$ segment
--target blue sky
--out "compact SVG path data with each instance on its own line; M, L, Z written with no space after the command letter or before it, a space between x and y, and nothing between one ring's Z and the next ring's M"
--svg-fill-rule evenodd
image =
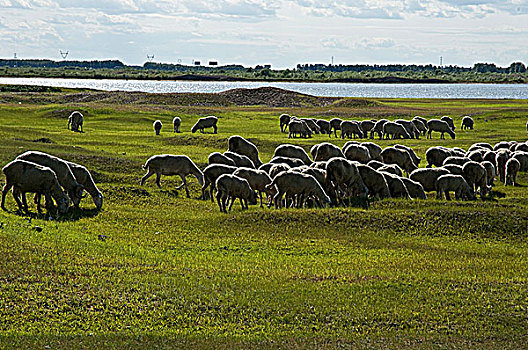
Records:
M183 0L179 1L157 0L0 0L0 58L11 58L16 51L18 58L39 58L60 59L59 50L69 51L68 59L119 59L128 64L144 64L147 55L154 55L157 62L191 64L193 60L207 61L215 60L222 64L241 64L248 66L271 63L274 68L292 68L298 63L330 63L333 55L335 64L388 64L392 63L438 64L441 55L444 64L471 66L476 62L492 62L504 67L517 60L528 64L528 0L385 0L352 0L334 1L312 0L235 0L225 1Z

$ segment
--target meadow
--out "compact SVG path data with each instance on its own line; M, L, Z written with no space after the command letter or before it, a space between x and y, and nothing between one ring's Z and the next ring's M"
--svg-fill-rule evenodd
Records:
M199 200L200 188L194 177L189 177L191 199L173 189L181 180L162 176L162 191L157 188L152 177L141 187L142 165L152 154L188 154L202 170L210 152L227 150L227 138L237 133L257 144L262 161L269 161L276 146L289 142L309 149L313 144L329 140L328 135L315 135L310 139L290 139L280 132L278 118L281 113L329 119L335 117L359 119L452 116L457 126L457 139L440 140L438 134L431 140L374 140L383 147L397 143L412 147L425 162L425 150L436 145L466 148L474 142L525 141L528 100L327 99L320 103L300 95L296 104L280 106L237 104L204 94L163 96L143 94L132 101L132 94L108 93L105 98L91 91L64 90L47 92L0 92L0 165L4 165L26 150L39 150L88 166L106 201L99 212L89 197L83 200L79 209L59 218L37 213L34 205L30 205L30 216L16 211L14 199L8 194L7 211L0 211L0 348L179 348L183 347L204 348L491 348L516 349L528 347L528 174L520 173L518 188L496 183L490 199L467 202L436 200L433 192L426 201L383 200L371 202L369 209L355 208L271 209L254 206L244 212L236 202L231 213L221 214L215 202ZM189 129L199 117L213 115L220 117L218 134L192 134ZM85 115L84 133L71 132L66 128L68 113L78 109ZM462 115L471 115L475 120L475 130L459 131ZM174 116L181 117L183 134L173 134L171 122ZM160 136L155 136L151 123L158 118L165 124ZM330 138L341 147L346 140Z

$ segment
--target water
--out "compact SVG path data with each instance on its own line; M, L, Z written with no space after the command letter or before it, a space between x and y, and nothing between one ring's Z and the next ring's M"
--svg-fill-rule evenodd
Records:
M260 82L174 81L128 80L94 79L65 79L43 78L0 78L0 84L36 85L75 88L86 88L110 91L138 91L154 93L180 93L184 92L197 93L215 93L237 88L253 88L270 86L317 96L342 97L412 98L453 98L458 99L471 98L494 99L528 99L528 84L373 84L351 83L316 83Z

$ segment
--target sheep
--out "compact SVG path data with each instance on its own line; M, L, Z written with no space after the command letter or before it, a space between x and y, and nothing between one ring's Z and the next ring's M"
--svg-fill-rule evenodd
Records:
M332 128L334 132L334 135L337 139L337 130L341 130L341 124L343 121L342 119L338 118L334 118L329 121L330 123L330 130L329 137L331 137L332 132Z
M288 138L302 137L304 138L311 137L312 131L309 127L307 123L304 121L300 120L296 119L298 120L291 120L289 124L288 123L289 133Z
M360 144L366 147L369 151L371 158L371 159L381 161L382 159L380 155L381 151L382 153L382 148L378 145L372 142L364 142Z
M391 165L384 164L384 165L378 168L377 170L380 171L390 173L398 176L401 177L403 176L403 173L401 169L398 165L394 164L389 164Z
M360 197L367 198L368 190L364 183L354 162L341 158L333 158L328 161L326 168L327 174L326 182L330 185L332 183L333 198L339 198L338 192L343 192L345 197L359 196Z
M515 152L514 152L512 157L518 160L520 164L520 169L518 170L524 172L528 171L528 152L523 152L517 151Z
M363 132L363 138L368 138L369 133L372 129L376 123L376 121L374 120L364 120L360 122L360 127Z
M382 173L371 167L367 165L363 164L358 164L357 168L362 179L364 183L368 190L368 194L373 197L377 196L381 199L386 198L391 198L390 191L386 180Z
M270 171L270 169L276 164L271 163L267 162L269 163L265 163L261 165L258 169L258 170L262 170L266 172L268 175Z
M473 130L474 126L474 120L469 116L465 116L462 118L461 129L463 130L468 129Z
M269 175L271 179L272 179L281 172L290 170L292 167L287 164L283 163L277 163L279 164L274 164L274 166L272 166L269 172Z
M412 172L409 176L410 179L419 183L420 183L426 192L435 191L436 189L436 181L440 176L444 175L448 175L451 173L447 169L439 167L441 168L424 168L418 169Z
M462 166L466 163L470 161L471 161L471 159L466 157L452 156L448 156L444 161L442 165L453 164L454 164Z
M83 120L84 120L83 116L80 112L76 111L73 111L68 118L68 122L67 127L69 130L71 124L71 131L75 131L77 132L79 131L79 127L81 128L80 132L83 133Z
M291 118L290 115L286 114L281 114L279 118L280 122L280 124L281 132L285 132L287 128Z
M160 135L160 132L162 128L162 122L159 120L157 120L153 122L153 127L155 131L156 136L157 135Z
M494 185L494 180L496 176L496 172L495 167L492 162L486 161L484 161L480 163L480 164L485 167L487 174L487 183L488 187L490 187Z
M397 139L401 138L405 139L409 139L410 137L409 133L406 130L403 125L393 122L387 121L383 126L383 137L386 139Z
M318 162L314 162L309 166L317 169L321 169L326 171L326 166L327 168L328 161L316 161ZM345 157L341 157L339 158L343 158Z
M413 161L411 156L407 150L393 147L387 147L380 154L382 158L384 163L389 164L395 164L404 170L409 174L417 168Z
M333 144L325 142L323 143L317 144L312 147L311 152L314 161L326 161L334 157L338 157L345 158L345 156L341 149Z
M209 116L201 118L193 125L190 132L194 133L199 130L200 130L201 133L204 133L204 129L212 127L213 129L213 134L217 134L217 126L218 118L215 116Z
M375 160L371 160L371 161L367 163L367 165L375 169L378 169L386 165L386 164L383 163L379 161Z
M501 150L495 154L495 163L496 169L499 175L499 179L501 183L505 183L505 174L506 164L509 158L510 158L509 151L505 150Z
M319 127L321 135L322 134L331 134L331 126L329 121L321 119L318 119L316 122L317 126Z
M392 198L400 198L409 199L411 198L407 189L407 188L402 180L402 178L398 176L384 171L379 171L384 177L386 181Z
M494 151L497 151L501 149L508 149L508 151L511 145L510 142L506 141L501 141L497 143L496 143L493 148Z
M519 145L521 145L523 144L516 141L510 141L510 144L509 151L514 152Z
M262 192L266 192L268 199L269 204L269 198L276 193L272 190L275 188L269 189L265 188L266 185L270 184L272 180L268 174L265 171L242 167L237 169L233 174L234 175L247 180L252 190L257 191L259 195L260 201L260 207L263 207L262 200Z
M471 161L463 165L464 178L472 189L475 188L475 194L478 188L480 193L481 198L484 198L486 196L488 189L487 171L485 167L479 163Z
M146 180L153 175L156 174L156 184L161 190L160 178L161 180L161 175L171 176L178 175L182 178L182 184L175 189L178 190L184 187L188 198L190 197L189 191L187 186L186 175L194 175L202 187L204 183L204 175L191 159L185 155L160 154L150 157L142 167L143 169L147 170L147 174L142 177L140 183L143 186Z
M367 164L371 159L370 153L368 148L360 144L350 144L344 148L344 154L347 159L353 161L357 161L364 164Z
M257 200L256 193L251 188L247 180L231 174L223 174L218 177L215 183L217 190L216 198L221 212L227 213L226 209L227 199L231 200L227 210L231 211L232 206L236 198L239 198L243 210L248 208L248 202L252 205L257 205Z
M174 133L180 133L181 119L180 117L174 117L173 120Z
M243 155L234 152L228 151L226 151L222 154L224 155L232 160L233 160L237 167L244 167L255 168L255 166L253 162L247 156Z
M456 128L454 124L454 122L452 118L448 116L443 116L439 119L442 121L444 121L449 125L450 129L454 131Z
M444 134L444 133L448 133L451 137L453 139L455 139L456 135L455 133L450 127L448 123L442 120L434 119L432 119L427 122L428 130L427 135L427 139L431 139L432 137L431 135L432 131L440 132L441 134L441 139L445 139Z
M409 154L410 155L413 162L418 167L421 161L421 158L418 157L412 148L399 144L395 144L393 147L404 150L406 150Z
M472 189L466 181L462 175L445 175L439 176L436 182L437 199L442 199L445 192L446 200L451 200L449 193L449 191L455 191L455 200L474 200L474 195Z
M34 151L28 151L16 157L17 159L35 163L50 168L54 171L61 186L65 189L73 204L74 204L77 208L83 196L84 187L78 183L70 168L66 162L62 159L42 152Z
M420 133L419 129L416 126L413 121L398 119L399 120L395 120L395 123L402 125L410 136L410 138L415 139L413 138L419 139Z
M488 143L483 142L479 142L479 143L472 144L468 150L468 152L473 150L476 148L486 149L489 150L493 150L493 146L492 146Z
M350 139L353 136L355 139L357 135L360 139L363 135L363 133L358 122L354 121L346 120L341 122L340 126L341 132L341 138L343 139L346 137Z
M487 151L483 156L483 161L487 161L491 162L496 168L496 156L497 152L493 151ZM498 171L497 167L496 170L497 171Z
M426 121L425 123L421 120L416 117L411 120L422 135L423 136L425 136L428 130L427 126L426 125Z
M305 201L299 198L307 199L309 197L313 197L317 205L321 207L321 203L324 202L331 204L332 203L330 198L326 193L318 181L311 175L287 171L279 174L273 179L272 183L266 186L266 187L270 188L275 185L277 192L273 198L273 203L275 204L275 208L279 208L282 197L285 193L287 197L297 196L297 208Z
M299 159L297 158L284 157L280 156L275 156L277 157L273 157L270 161L270 163L277 164L285 164L292 168L294 167L298 167L306 164Z
M477 150L469 151L466 153L466 157L474 161L481 162L483 161L483 157L487 150L483 149L475 149Z
M427 197L424 190L422 185L419 183L410 179L404 177L400 177L400 179L404 184L407 189L408 192L411 199L423 199L423 200L427 199Z
M320 129L315 119L309 118L300 118L300 120L305 122L308 126L315 134L319 134L320 133Z
M233 135L228 140L228 150L232 152L238 153L238 154L247 156L253 163L256 168L260 167L263 164L259 158L259 152L256 146L251 142L238 135Z
M424 118L420 116L416 116L411 120L415 121L413 120L418 120L422 122L425 125L427 125L427 119Z
M504 181L505 186L510 185L517 186L517 174L520 168L520 162L515 158L510 158L507 162L505 168L506 168L505 175L505 183Z
M379 137L380 141L382 139L383 135L383 125L389 121L386 119L381 119L377 121L372 129L371 128L370 135L370 139L373 139L374 137L374 133L377 133Z
M87 168L81 165L72 162L66 161L76 179L77 182L83 186L86 191L90 194L97 209L100 210L103 204L103 195L96 185L91 174Z
M53 205L52 197L57 203L58 211L61 215L66 213L70 204L70 200L59 184L56 174L51 168L20 159L17 159L4 166L2 170L5 176L6 182L2 191L1 208L6 211L5 202L5 198L9 190L13 187L13 196L20 210L24 210L28 212L26 197L26 192L33 192L44 195L46 199L46 207L48 211L52 210ZM37 202L37 209L40 213L40 206ZM22 201L18 198L20 194Z
M216 181L218 177L224 174L231 174L238 169L235 167L222 164L211 164L205 168L203 172L204 178L202 188L202 192L201 199L206 200L206 195L205 195L207 187L210 185L210 199L214 202L213 192L216 187Z
M453 164L445 164L441 167L447 169L451 174L455 175L459 175L463 176L463 168L461 165Z
M231 166L236 166L236 163L230 158L225 155L218 152L212 152L208 157L208 164L223 164Z
M526 142L522 143L520 143L516 144L513 151L516 152L520 151L523 152L528 152L528 143Z
M427 167L429 168L433 166L439 167L442 166L445 159L451 156L452 154L451 150L447 148L439 146L435 146L437 147L430 147L426 152Z
M297 158L303 161L305 165L310 165L312 162L305 150L302 147L289 144L283 144L278 146L275 150L273 157L280 156L293 158Z

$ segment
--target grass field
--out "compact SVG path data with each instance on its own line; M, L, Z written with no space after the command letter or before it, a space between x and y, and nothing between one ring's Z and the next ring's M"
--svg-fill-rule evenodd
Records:
M150 155L165 153L189 155L203 170L210 152L227 150L227 138L236 133L253 141L259 148L263 162L269 160L277 144L290 142L305 147L328 140L327 136L290 140L279 131L278 116L284 112L299 116L358 118L453 115L458 130L456 140L399 140L423 157L427 148L436 145L467 147L474 142L525 141L528 101L504 100L451 100L345 99L323 107L307 104L300 107L170 105L159 103L108 103L90 100L56 104L53 95L70 96L74 91L42 93L0 93L0 162L2 166L26 150L41 150L88 166L106 199L102 211L97 212L90 198L83 199L80 209L59 219L37 214L33 204L30 217L16 211L14 199L8 194L8 212L0 211L0 348L160 348L183 347L208 348L347 348L351 347L396 348L485 348L518 349L528 347L528 174L520 173L520 187L495 186L492 200L467 202L437 201L431 192L427 201L386 200L372 203L368 210L356 208L294 209L275 210L252 207L243 213L237 202L230 214L222 214L213 202L199 200L200 189L195 179L190 177L191 199L173 189L180 180L163 176L161 192L150 178L141 188L142 165ZM191 134L189 130L199 117L212 114L220 117L218 134ZM66 130L68 113L76 108L85 114L84 134ZM462 115L472 115L477 125L474 131L459 131ZM173 116L181 116L183 134L171 133ZM165 124L160 136L155 137L151 123L158 118ZM375 140L384 147L396 142ZM340 147L345 141L330 139Z

